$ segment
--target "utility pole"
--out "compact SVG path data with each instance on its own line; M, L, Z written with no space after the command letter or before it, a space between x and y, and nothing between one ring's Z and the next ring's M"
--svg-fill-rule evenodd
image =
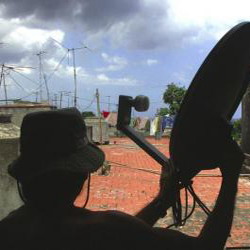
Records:
M103 144L102 131L102 122L100 108L99 92L97 88L96 90L96 94L97 104L97 108L99 120L99 140L100 138L99 143L102 144Z

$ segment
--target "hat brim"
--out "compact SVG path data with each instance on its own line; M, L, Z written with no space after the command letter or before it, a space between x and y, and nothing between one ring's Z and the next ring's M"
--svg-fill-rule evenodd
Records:
M93 144L89 143L90 144L85 145L80 148L75 152L67 155L63 155L45 158L35 159L31 157L24 157L21 155L8 166L8 171L11 176L18 180L23 181L32 179L35 177L54 170L60 170L82 174L94 172L102 166L105 159L105 155L103 151Z

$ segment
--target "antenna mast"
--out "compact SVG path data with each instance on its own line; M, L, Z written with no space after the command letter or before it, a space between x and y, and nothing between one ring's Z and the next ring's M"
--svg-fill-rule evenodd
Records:
M77 107L77 81L76 66L75 51L76 50L80 50L85 48L82 47L78 48L72 48L67 50L72 52L73 66L74 83L74 98L73 102L74 107Z
M43 75L46 89L47 94L47 98L49 104L50 102L50 95L47 81L47 77L45 73Z
M88 47L84 45L83 47L73 48L68 48L61 43L56 40L53 38L51 38L52 40L58 44L63 48L68 51L68 53L72 52L73 66L74 85L74 92L73 103L74 107L77 107L77 80L76 63L76 57L75 52L76 50L89 49L87 50L91 51Z
M4 70L5 66L3 63L2 66L0 80L0 87L3 82L4 94L5 98L5 102L6 106L8 104L7 89L6 84Z
M38 56L39 60L39 78L40 94L40 103L42 100L42 77L43 79L42 74L42 62L41 57L43 53L44 55L45 51L40 51L40 52L36 54Z
M74 88L75 86L74 93L74 107L77 107L77 83L76 72L75 57L75 48L70 49L72 50L73 62L74 78Z
M9 98L8 100L7 89L6 80L6 76L9 76L17 86L21 87L24 91L25 89L21 86L23 85L18 84L18 83L15 79L11 77L10 72L17 72L18 74L18 70L21 70L27 68L33 68L31 67L20 66L12 65L8 65L2 64L1 67L0 84L0 88L2 83L3 84L5 99L5 103L8 104Z

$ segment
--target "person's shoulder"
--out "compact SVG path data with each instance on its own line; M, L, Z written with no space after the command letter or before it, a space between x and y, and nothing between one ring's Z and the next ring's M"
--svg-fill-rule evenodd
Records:
M27 208L24 206L22 206L12 211L1 220L0 221L0 225L2 225L6 223L10 223L9 222L23 218L24 216L28 214L27 212Z
M105 211L92 211L92 215L93 217L102 218L104 220L117 220L128 221L126 220L132 221L130 220L134 221L135 219L135 217L131 215L121 211L113 210L107 210Z
M17 247L17 243L18 241L19 243L23 240L27 227L26 228L29 214L26 210L26 209L27 208L24 206L12 211L5 217L0 221L0 225L1 245L3 246L14 246L9 248L7 249L23 249ZM15 243L16 247L14 247Z
M128 242L131 240L131 245L133 241L139 248L144 247L143 249L193 249L195 238L187 235L175 230L171 230L162 228L152 227L150 226L140 219L134 216L125 213L120 211L114 211L110 210L103 212L97 212L96 215L97 217L101 218L102 223L114 236L115 234L117 238L125 236L125 237Z
M109 227L120 227L118 228L125 227L136 227L151 228L150 226L145 223L145 222L138 218L129 214L125 213L121 211L113 210L108 210L104 211L89 211L87 218L88 221L92 221L93 223L97 223L99 226L103 224L108 226Z
M99 211L93 211L85 209L81 209L77 208L78 209L74 209L73 215L74 216L70 218L73 218L77 219L78 223L82 222L82 223L90 225L90 224L94 225L98 225L99 227L103 225L110 227L130 225L140 224L147 227L147 226L149 226L139 219L133 216L123 212L115 210Z
M160 244L159 243L160 237L156 234L152 228L138 218L122 212L109 210L110 211L95 211L89 212L88 216L82 220L82 226L78 231L85 235L88 235L88 244L95 246L97 247L93 249L99 249L97 246L100 244L110 249L161 249L156 246ZM100 241L96 241L97 238Z

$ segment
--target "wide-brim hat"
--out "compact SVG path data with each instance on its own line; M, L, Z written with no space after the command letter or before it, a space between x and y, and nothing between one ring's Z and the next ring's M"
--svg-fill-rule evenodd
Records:
M56 110L35 112L27 114L24 118L21 126L20 147L20 156L8 166L8 171L11 176L20 181L30 180L35 177L54 170L60 170L84 174L96 171L100 167L102 166L105 159L105 156L102 150L88 140L86 127L81 114L76 108L69 108Z

